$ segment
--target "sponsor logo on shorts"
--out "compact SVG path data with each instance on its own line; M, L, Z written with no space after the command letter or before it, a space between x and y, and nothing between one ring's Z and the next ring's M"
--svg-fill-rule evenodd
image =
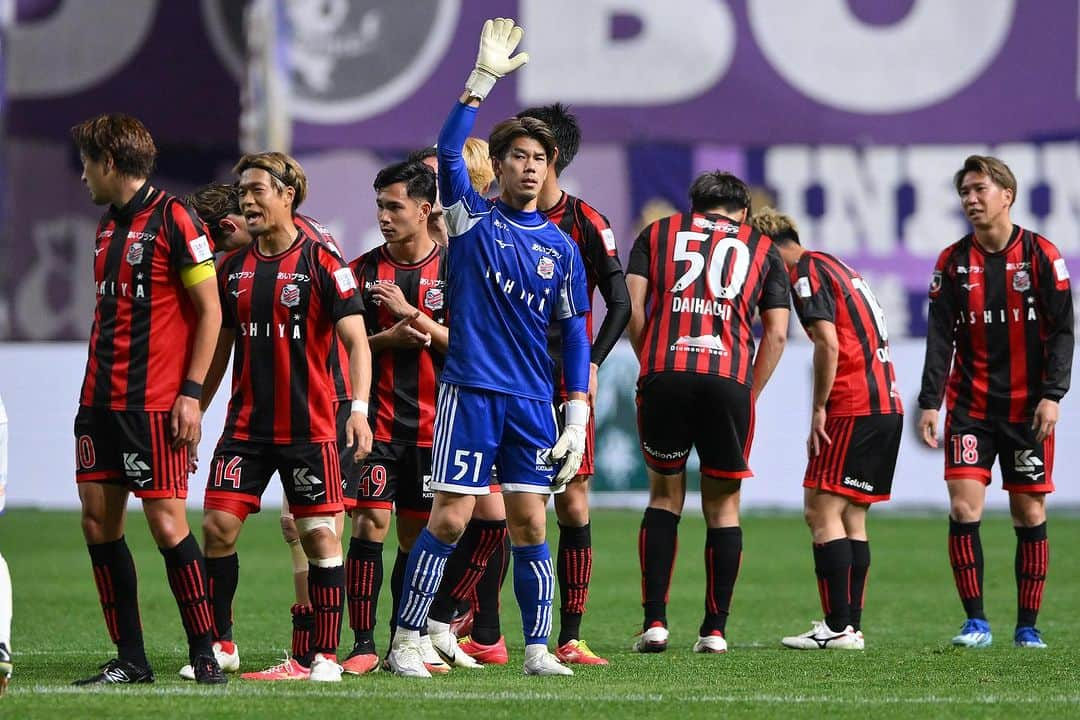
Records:
M151 467L142 460L137 452L123 453L124 472L126 476L141 488L145 487L152 482Z
M643 442L642 445L645 451L654 458L660 460L678 460L687 457L690 451L689 448L667 452L659 451Z
M844 486L859 490L868 493L873 493L874 489L871 483L852 476L845 475L841 483Z
M297 494L307 497L313 501L324 495L325 491L323 481L316 476L311 474L309 468L294 468L292 473L293 479L293 485Z
M550 455L550 449L546 448L537 448L535 456L535 470L542 472L550 472L554 470Z
M1027 449L1014 451L1014 467L1017 473L1026 474L1034 484L1040 481L1045 474L1042 468L1044 467L1043 461L1038 457L1034 455L1034 450Z

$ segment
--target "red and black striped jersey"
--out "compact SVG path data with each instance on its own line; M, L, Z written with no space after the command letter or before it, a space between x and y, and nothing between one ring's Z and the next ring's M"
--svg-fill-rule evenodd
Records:
M369 417L375 440L424 447L432 446L437 387L444 360L443 354L429 347L417 349L397 348L374 353L372 360L372 388ZM368 293L376 284L391 283L397 285L408 303L440 324L447 323L449 309L446 302L446 248L436 246L426 258L415 264L395 262L384 245L370 251L353 261L361 289L367 299L365 315L368 332L374 334L389 329L400 320L382 305L371 300Z
M563 192L558 203L553 207L542 212L577 244L585 268L588 293L591 298L598 287L604 300L607 312L600 330L594 340L591 310L585 314L588 338L593 339L590 360L600 366L622 333L629 317L629 299L625 284L625 279L617 251L615 236L606 217L582 199ZM549 329L548 340L549 353L556 362L555 390L560 397L566 395L562 376L561 353L561 329L559 323L553 323Z
M257 241L224 257L219 270L224 327L235 329L232 391L223 438L282 444L335 440L334 389L327 359L334 351L336 322L347 315L363 313L364 307L354 274L338 255L298 224L298 236L288 250L270 257L259 252Z
M807 251L789 272L795 309L805 328L817 321L827 321L835 325L838 342L837 368L826 408L828 416L860 416L872 414L902 414L903 410L889 348L885 314L866 281L854 269L828 253Z
M94 272L96 303L90 338L88 360L80 397L80 405L125 410L165 411L172 408L188 370L197 315L179 275L181 269L214 258L206 229L199 217L178 199L146 183L123 208L110 207L98 223L95 249Z
M750 386L755 344L751 325L755 311L788 307L789 286L786 269L772 241L746 225L717 214L679 213L651 223L639 235L632 250L627 272L649 279L643 344L640 358L641 376L668 370L720 375Z
M948 374L946 404L949 411L960 411L976 419L1003 419L1012 422L1030 421L1041 398L1060 400L1069 389L1074 341L1072 296L1068 271L1058 250L1049 240L1016 225L1008 244L1001 252L987 253L971 233L944 250L939 257L930 284L929 322L926 353L919 404L921 408L939 409Z
M328 365L333 381L333 396L336 403L347 402L352 400L351 385L348 370L348 352L335 332L334 349L328 356ZM315 219L301 214L295 214L294 223L311 237L325 244L337 255L343 258L339 245L329 230Z

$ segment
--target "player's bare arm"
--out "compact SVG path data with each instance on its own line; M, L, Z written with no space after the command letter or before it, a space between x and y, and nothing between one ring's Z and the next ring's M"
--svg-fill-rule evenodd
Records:
M214 354L215 346L221 327L221 306L215 278L211 276L187 288L198 318L194 336L191 360L185 376L185 383L173 406L170 416L170 428L173 438L173 446L178 448L184 445L197 444L201 437L201 421L202 417L201 398L205 379ZM189 387L191 394L185 394L184 387Z
M787 308L771 308L760 313L763 327L763 334L760 346L755 357L753 369L753 392L755 398L759 397L771 377L786 345L788 323L790 312Z
M838 363L839 347L835 324L824 320L819 320L806 327L814 345L813 360L813 400L810 432L807 441L808 456L812 458L818 455L825 445L831 445L831 439L825 430L827 402L834 383Z
M628 274L626 280L631 302L631 313L627 328L628 335L635 354L640 355L642 347L645 322L646 318L645 307L648 290L648 279L644 276L633 274Z
M335 328L348 353L349 361L349 375L353 394L352 411L346 426L346 436L347 446L356 448L354 456L358 462L370 453L372 444L372 434L367 417L371 378L371 351L369 345L363 316L358 314L344 316L336 322Z

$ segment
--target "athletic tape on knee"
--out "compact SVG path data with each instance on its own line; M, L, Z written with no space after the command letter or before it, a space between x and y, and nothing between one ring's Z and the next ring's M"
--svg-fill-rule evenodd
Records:
M338 554L329 558L322 558L310 559L309 562L317 567L324 568L332 568L341 566L344 564L342 555Z
M297 530L301 537L311 534L320 528L326 528L332 536L337 537L336 528L333 516L314 516L312 517L299 517L294 520Z
M288 543L290 548L294 574L306 573L308 570L308 560L305 552L299 539Z

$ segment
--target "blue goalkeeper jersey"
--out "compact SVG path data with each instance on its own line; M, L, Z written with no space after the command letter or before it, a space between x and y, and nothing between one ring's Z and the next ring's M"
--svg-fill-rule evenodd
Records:
M586 313L590 309L585 272L577 244L541 213L518 211L497 200L488 200L472 189L461 150L475 120L476 109L458 102L450 114L438 139L439 192L450 239L447 274L447 299L450 309L449 345L441 380L452 384L550 402L553 395L553 362L547 351L547 334L550 323Z

